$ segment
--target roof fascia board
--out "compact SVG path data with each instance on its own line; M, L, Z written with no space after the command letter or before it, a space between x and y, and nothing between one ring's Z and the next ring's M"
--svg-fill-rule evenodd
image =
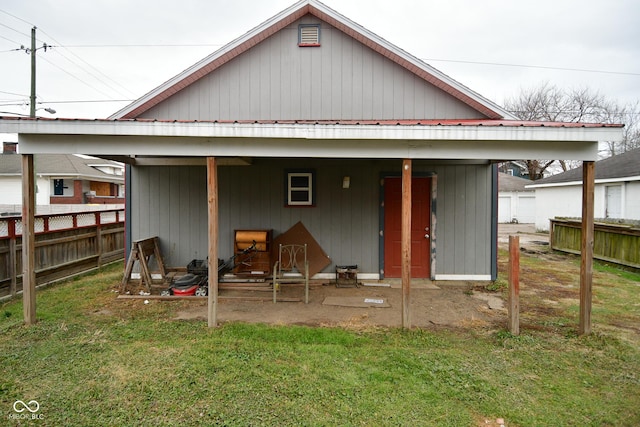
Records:
M325 21L379 53L487 116L493 119L503 118L516 119L512 114L436 69L392 44L323 4L314 0L303 0L298 2L216 51L109 117L110 119L125 118L134 118L236 57L296 20L309 13Z
M530 143L536 141L622 141L622 127L561 127L539 126L492 126L428 125L371 125L292 123L240 123L194 122L126 121L68 120L70 121L4 119L0 122L0 132L23 134L99 135L124 136L139 136L217 138L282 138L318 140L328 139L337 140L436 140L459 141L526 141ZM70 153L65 151L56 151L60 153Z
M210 157L317 158L385 159L392 158L399 159L406 158L426 160L492 160L508 158L538 158L548 154L552 157L580 160L595 160L598 154L598 143L591 141L564 141L560 140L536 141L510 139L477 141L473 140L431 139L407 139L351 138L346 143L344 138L273 137L269 138L253 137L240 138L232 136L209 137L144 135L120 135L20 134L19 138L24 153L91 152L97 155L141 156Z

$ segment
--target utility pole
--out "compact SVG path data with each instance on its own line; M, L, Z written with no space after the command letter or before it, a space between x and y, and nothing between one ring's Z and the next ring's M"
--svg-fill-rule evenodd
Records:
M23 297L23 308L24 324L29 325L36 324L36 285L35 262L35 189L36 184L34 158L34 154L21 154L22 162L22 222L23 226L22 235L22 253L23 273L22 277ZM34 26L31 32L31 47L30 51L31 57L31 83L30 106L30 117L35 119L36 107L36 27Z
M31 30L31 47L30 51L31 57L31 83L30 106L30 117L35 119L36 107L36 27L34 26Z
M36 49L36 31L37 27L34 26L31 31L31 44L30 48L26 48L23 44L20 48L20 50L24 50L27 54L30 54L31 60L31 78L30 109L30 118L36 118L36 54L37 50L42 49L46 52L47 48L52 47L46 44L48 43L43 43L42 47ZM51 114L55 114L55 110L48 108L44 109Z

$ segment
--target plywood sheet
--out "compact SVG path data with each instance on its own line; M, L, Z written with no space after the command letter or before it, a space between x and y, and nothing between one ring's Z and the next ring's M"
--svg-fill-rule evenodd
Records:
M309 264L309 273L310 277L318 273L331 264L331 259L324 251L315 239L306 228L302 222L298 222L288 230L275 238L273 247L274 253L272 259L278 260L278 249L280 244L307 244L307 252Z

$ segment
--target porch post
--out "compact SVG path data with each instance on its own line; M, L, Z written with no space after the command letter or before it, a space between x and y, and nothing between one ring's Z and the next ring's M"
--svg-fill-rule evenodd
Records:
M35 228L34 224L35 218L35 181L34 158L33 154L22 154L22 246L23 268L22 276L23 298L23 307L24 321L26 325L31 325L36 323L36 287L35 264Z
M401 263L402 285L402 328L411 328L410 315L410 296L411 274L411 226L412 190L411 186L412 182L412 163L411 159L404 159L402 167L402 196L401 219Z
M218 209L218 193L217 170L217 163L215 157L207 157L207 189L208 211L208 290L208 327L217 327L218 288Z
M579 335L586 335L591 333L592 279L594 232L594 196L595 174L595 161L583 161L582 221L581 259L580 282L580 304Z

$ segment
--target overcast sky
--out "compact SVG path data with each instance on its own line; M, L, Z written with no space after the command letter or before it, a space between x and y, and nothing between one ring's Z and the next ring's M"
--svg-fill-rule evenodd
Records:
M290 0L146 0L1 0L0 12L0 115L10 113L29 114L30 58L19 46L29 46L31 27L37 25L37 48L46 43L55 47L37 52L37 82L38 108L51 107L58 112L53 116L39 109L38 115L52 117L105 118L201 59L294 3ZM536 87L546 81L563 88L589 88L623 104L640 100L640 1L634 0L353 0L325 0L324 4L438 69L480 94L500 104L524 89Z

